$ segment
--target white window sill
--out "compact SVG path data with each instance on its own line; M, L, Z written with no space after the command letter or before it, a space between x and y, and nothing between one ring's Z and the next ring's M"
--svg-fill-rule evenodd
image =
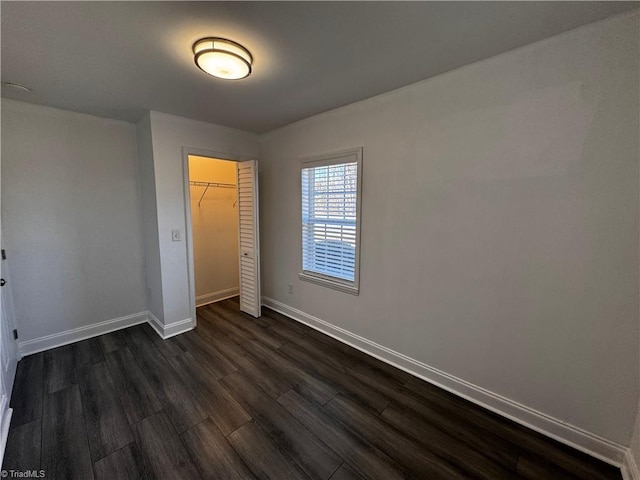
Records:
M350 282L345 282L335 279L303 272L298 274L299 279L305 281L330 288L354 295L359 295L359 288Z

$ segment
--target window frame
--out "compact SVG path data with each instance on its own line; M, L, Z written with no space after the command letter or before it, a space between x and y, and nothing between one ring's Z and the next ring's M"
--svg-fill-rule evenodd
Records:
M299 195L301 209L300 214L300 235L301 247L299 279L308 282L327 287L354 295L359 295L360 275L360 243L362 214L361 210L362 189L363 147L358 147L336 152L304 157L300 159L299 184L300 188ZM302 185L302 174L305 169L343 164L356 163L356 210L355 239L354 280L352 281L324 274L303 269L304 245L305 241L303 232L302 213L303 198Z

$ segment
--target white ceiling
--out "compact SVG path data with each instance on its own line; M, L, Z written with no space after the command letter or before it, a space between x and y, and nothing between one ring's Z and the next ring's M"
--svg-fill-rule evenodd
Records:
M25 83L33 90L29 94L2 88L3 97L133 122L137 121L149 109L256 132L265 132L311 115L385 92L639 6L636 2L185 2L1 2L1 41L2 81ZM206 75L195 67L191 51L192 42L204 36L222 36L244 44L254 55L253 75L241 81L222 81Z

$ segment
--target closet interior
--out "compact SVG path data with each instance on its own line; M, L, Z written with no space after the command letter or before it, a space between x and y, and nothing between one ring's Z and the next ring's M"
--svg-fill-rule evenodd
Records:
M193 247L196 306L201 306L239 295L237 184L236 162L193 155L189 155L189 184Z

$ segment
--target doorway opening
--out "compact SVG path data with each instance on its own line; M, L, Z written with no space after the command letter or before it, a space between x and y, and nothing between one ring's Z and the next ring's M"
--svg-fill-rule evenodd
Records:
M187 224L186 228L189 277L189 288L192 317L195 321L197 307L205 308L217 306L239 310L256 317L261 315L259 259L257 168L257 161L189 149L185 149L183 153L185 185L185 201Z
M195 299L196 308L205 305L238 296L239 292L238 230L236 164L231 161L193 155L188 155L191 219L191 228L193 247Z

